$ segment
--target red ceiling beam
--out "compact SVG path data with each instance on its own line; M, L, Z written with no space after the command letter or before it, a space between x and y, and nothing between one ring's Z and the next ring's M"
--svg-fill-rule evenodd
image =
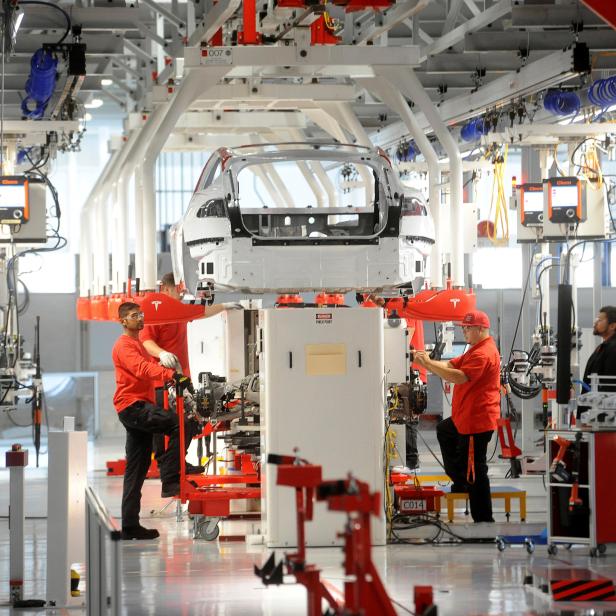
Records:
M582 0L583 4L593 11L614 29L616 29L616 2L613 0Z

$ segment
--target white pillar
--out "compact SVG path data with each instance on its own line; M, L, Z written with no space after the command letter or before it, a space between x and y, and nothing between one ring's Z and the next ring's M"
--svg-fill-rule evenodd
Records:
M139 164L134 170L134 218L135 240L134 246L135 258L135 266L134 277L143 281L144 268L143 247L143 203L142 180L142 174L141 167Z
M389 79L399 84L405 95L412 99L419 107L432 127L436 136L446 151L449 159L450 171L450 196L452 251L452 277L454 286L465 286L464 276L463 211L463 174L461 154L458 146L426 91L412 69L408 68L402 70L385 67L382 72Z
M50 432L48 438L49 459L48 482L47 565L47 586L46 599L58 607L84 605L84 596L72 597L70 588L71 580L70 570L72 565L85 563L85 492L87 484L87 431L79 432Z
M430 260L430 278L432 287L437 288L443 287L442 274L441 230L440 215L440 190L441 178L438 157L432 145L419 125L407 102L396 87L395 82L388 79L374 78L359 80L367 88L373 90L382 101L399 115L418 147L428 166L429 186L429 205L435 227L435 244L432 248Z

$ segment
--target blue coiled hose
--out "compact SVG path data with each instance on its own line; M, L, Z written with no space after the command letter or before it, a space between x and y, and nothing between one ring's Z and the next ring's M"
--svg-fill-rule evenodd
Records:
M581 104L579 96L574 91L558 90L549 90L544 97L544 108L554 115L565 116L578 113L580 109Z
M482 116L471 120L464 125L461 130L461 136L464 141L469 142L478 141L482 135L488 134L489 130L489 125Z
M404 143L400 144L396 153L399 162L410 162L414 161L419 153L418 149L415 143L411 141L412 142Z
M592 104L604 109L616 104L616 76L613 76L606 79L598 79L591 85L588 91L588 99Z
M29 119L38 119L42 118L48 103L54 91L57 77L57 68L58 60L50 53L41 48L35 52L31 60L31 71L25 85L26 97L21 104L21 109L24 116Z

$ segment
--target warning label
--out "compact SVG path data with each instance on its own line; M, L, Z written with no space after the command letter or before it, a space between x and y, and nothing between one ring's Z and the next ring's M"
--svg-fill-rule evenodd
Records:
M333 313L317 313L315 316L317 325L318 324L331 324L333 319Z

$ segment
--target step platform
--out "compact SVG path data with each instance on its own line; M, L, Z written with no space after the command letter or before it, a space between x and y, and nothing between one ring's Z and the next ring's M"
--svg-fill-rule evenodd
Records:
M491 500L502 499L505 501L505 514L508 522L511 514L511 501L517 499L519 503L520 522L524 522L526 518L526 491L509 486L505 487L491 487ZM447 509L448 522L453 522L454 518L456 501L461 500L466 501L466 510L465 514L468 515L468 493L464 492L455 492L447 491L445 494Z

